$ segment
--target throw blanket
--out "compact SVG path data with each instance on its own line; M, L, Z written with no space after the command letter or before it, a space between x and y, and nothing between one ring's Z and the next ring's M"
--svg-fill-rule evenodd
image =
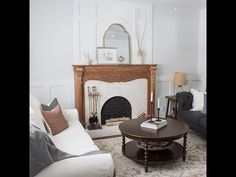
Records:
M56 147L48 135L39 128L31 124L30 129L30 176L33 177L43 169L54 162L57 161L67 158L76 157L79 155L72 155L62 151Z

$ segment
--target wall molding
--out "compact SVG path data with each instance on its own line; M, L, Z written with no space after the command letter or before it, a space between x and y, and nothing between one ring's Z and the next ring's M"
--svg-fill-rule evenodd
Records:
M103 35L105 31L111 24L115 23L119 23L125 27L128 32L130 36L130 60L131 64L152 64L153 60L152 54L153 36L152 38L153 22L153 10L154 6L153 1L142 2L140 1L126 1L128 2L114 0L110 1L105 0L95 1L74 0L73 10L74 28L74 64L86 64L83 62L86 62L83 55L84 52L89 54L92 64L97 64L96 53L96 47L100 47L103 46L101 40L103 39ZM138 25L139 26L138 30L141 30L141 34L143 31L145 23L143 19L144 15L147 15L147 23L145 32L145 36L143 40L144 62L138 61L137 57L138 46L135 37L135 26ZM104 9L108 11L109 8L114 8L115 6L119 7L121 6L126 8L122 10L125 12L121 15L120 11L112 11L111 16L107 16L106 12L103 12ZM86 23L85 22L89 25L88 30L85 30L85 26L80 24ZM126 14L131 11L133 11L132 16ZM83 11L80 9L83 8Z
M190 81L203 81L205 78L205 76L197 74L188 74L187 76L187 80ZM161 76L157 76L157 82L169 82L171 80L172 76L170 75L163 75Z

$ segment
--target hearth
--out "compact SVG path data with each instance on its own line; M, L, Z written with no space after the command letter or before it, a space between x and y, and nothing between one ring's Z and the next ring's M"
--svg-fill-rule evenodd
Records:
M103 104L101 111L101 123L102 125L106 124L106 120L111 120L110 123L112 122L116 122L115 120L116 118L118 123L122 121L127 120L127 118L131 119L131 113L132 111L130 102L125 98L121 96L115 96L110 98Z

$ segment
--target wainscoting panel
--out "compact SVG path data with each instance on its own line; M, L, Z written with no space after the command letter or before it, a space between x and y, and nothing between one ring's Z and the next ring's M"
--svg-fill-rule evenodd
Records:
M92 1L74 0L74 14L74 48L74 64L85 64L85 60L84 53L89 54L92 64L97 64L96 53L96 47L103 47L103 37L104 33L111 24L118 23L124 26L128 32L130 36L130 64L152 64L152 33L153 1L138 2L110 1L103 0L97 1ZM135 33L137 34L139 39L142 40L142 49L144 53L143 61L137 60L137 55L138 47Z
M56 98L58 99L58 101L60 104L62 108L69 108L73 105L71 105L70 92L70 87L66 85L57 86L59 85L55 86L50 86L50 93L51 93L50 95L51 99Z
M56 97L58 100L62 108L73 108L75 107L74 102L74 85L73 80L69 81L48 81L42 82L32 83L30 87L30 93L39 99L40 102L45 104L49 103L52 99Z
M35 83L31 83L30 90L30 92L38 98L43 103L48 103L52 98L57 97L59 101L63 108L74 108L75 106L74 93L74 81L72 80L69 80L65 81L48 81ZM157 103L157 99L160 98L160 116L165 116L166 107L167 103L167 99L164 97L167 95L173 95L174 93L174 87L172 83L170 82L171 76L158 76L157 79L156 84L156 88L155 103ZM188 85L184 87L184 90L189 91L191 87L192 88L203 91L206 91L205 85L205 81L203 77L198 75L192 75L188 77ZM155 105L155 115L157 112L157 105Z
M34 96L38 98L41 103L47 104L50 100L50 90L48 86L31 86L30 89L30 93Z

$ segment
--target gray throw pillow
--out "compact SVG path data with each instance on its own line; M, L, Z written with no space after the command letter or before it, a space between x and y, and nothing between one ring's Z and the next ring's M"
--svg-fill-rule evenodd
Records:
M57 98L55 98L47 105L41 104L43 111L50 111L54 109L58 104L58 102Z

